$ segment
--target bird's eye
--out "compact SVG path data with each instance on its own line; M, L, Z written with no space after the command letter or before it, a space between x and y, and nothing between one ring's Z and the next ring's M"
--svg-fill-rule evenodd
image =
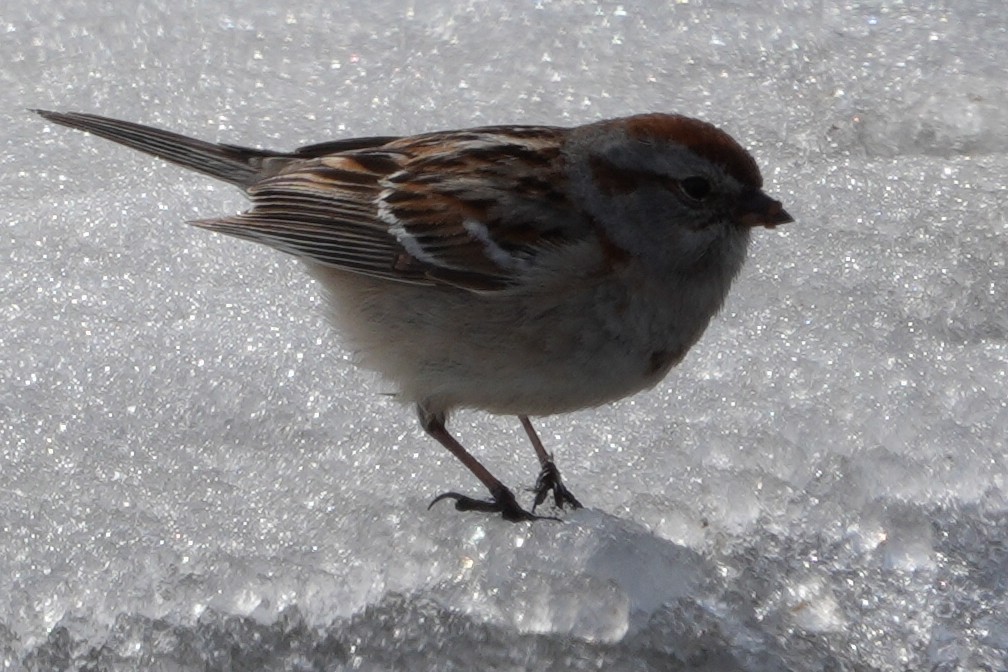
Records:
M681 192L689 199L699 202L704 200L710 193L712 188L708 179L701 176L693 176L682 179L679 183Z

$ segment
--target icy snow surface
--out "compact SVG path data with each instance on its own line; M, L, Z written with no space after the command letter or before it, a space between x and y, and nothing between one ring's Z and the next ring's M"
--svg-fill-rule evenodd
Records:
M0 15L0 521L0 660L5 670L423 670L1005 670L1008 653L1008 459L1008 283L1005 179L1008 174L1008 11L1003 0L928 2L492 2L478 1L138 2L5 0ZM27 107L100 112L226 142L282 148L353 135L397 134L498 122L571 124L643 111L679 111L724 126L758 157L768 185L799 221L759 233L726 308L682 365L657 388L612 406L538 421L571 489L589 506L558 523L514 524L426 503L445 488L481 493L476 481L419 430L412 412L388 397L388 386L351 366L352 355L324 323L315 289L290 256L184 225L185 220L234 212L245 204L235 189L46 122ZM535 481L535 459L515 420L462 412L452 427L492 470L517 489Z

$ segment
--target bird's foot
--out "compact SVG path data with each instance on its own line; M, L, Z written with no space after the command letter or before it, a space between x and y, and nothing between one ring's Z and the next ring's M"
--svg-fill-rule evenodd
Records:
M492 499L488 500L477 499L454 492L446 492L433 499L428 508L445 499L454 500L456 510L463 511L475 511L491 513L500 513L504 519L513 522L518 522L540 520L560 520L554 517L536 515L521 508L518 504L512 492L505 487L491 493Z
M552 491L556 507L563 509L566 503L573 509L583 508L581 503L577 499L563 484L559 471L554 462L550 460L544 464L533 489L535 497L532 509L533 514L537 507L544 502L548 495Z

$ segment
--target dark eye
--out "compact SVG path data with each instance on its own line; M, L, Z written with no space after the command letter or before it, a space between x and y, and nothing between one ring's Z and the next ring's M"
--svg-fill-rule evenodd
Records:
M711 193L711 185L707 178L700 176L693 176L682 179L679 183L680 189L685 196L694 201L702 201Z

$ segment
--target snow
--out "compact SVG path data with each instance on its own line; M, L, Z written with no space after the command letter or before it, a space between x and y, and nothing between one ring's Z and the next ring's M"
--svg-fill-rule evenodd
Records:
M6 0L0 15L0 321L0 659L5 669L480 670L1008 670L1008 268L1005 263L1008 159L1008 11L1000 0L934 3L870 2L429 2L310 0L285 9L235 0L199 3ZM340 137L395 134L500 122L571 124L644 111L677 111L713 121L750 148L796 223L758 234L727 306L683 363L656 389L610 406L536 422L569 487L588 508L530 526L426 504L445 489L480 494L479 483L418 428L412 411L389 398L387 385L352 366L352 355L326 325L315 289L290 256L186 226L183 221L239 211L244 203L234 189L43 121L25 110L34 107L97 112L221 141L283 149ZM535 481L536 460L516 420L464 411L450 425L494 473L517 489Z

